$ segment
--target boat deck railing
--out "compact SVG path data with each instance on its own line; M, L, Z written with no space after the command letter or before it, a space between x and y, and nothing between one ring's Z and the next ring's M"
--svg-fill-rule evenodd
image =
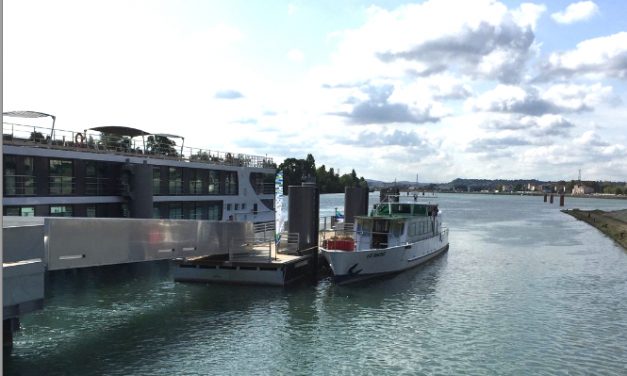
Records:
M86 130L82 132L68 131L54 128L54 134L51 128L8 122L3 122L3 143L9 145L28 146L73 151L97 153L117 154L129 156L146 156L152 158L206 163L211 164L263 168L277 168L272 158L268 157L182 146L177 146L175 142L165 137L154 137L153 140L167 140L161 143L148 142L146 136L128 137L109 135L96 131Z

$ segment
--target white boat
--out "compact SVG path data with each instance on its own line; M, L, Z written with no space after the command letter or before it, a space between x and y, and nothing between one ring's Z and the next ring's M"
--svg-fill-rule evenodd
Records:
M437 204L413 202L394 202L389 200L377 205L368 216L356 216L353 231L339 232L332 238L324 240L320 249L329 263L333 273L335 282L342 284L402 271L419 265L447 251L448 247L448 229L442 226L442 219Z

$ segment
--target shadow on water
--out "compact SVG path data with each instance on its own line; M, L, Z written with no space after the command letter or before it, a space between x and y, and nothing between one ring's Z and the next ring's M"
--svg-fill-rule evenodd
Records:
M166 356L171 346L195 342L185 339L200 335L209 342L213 336L221 336L240 329L251 312L258 308L283 302L286 293L281 288L210 284L186 284L173 282L170 278L169 264L160 262L152 265L125 265L51 273L47 278L45 310L22 318L23 329L16 334L16 343L12 352L4 356L4 375L95 375L108 374L112 369L123 375L126 368L131 374L134 365L161 354ZM294 312L309 312L304 318L294 317L296 321L311 320L312 310L295 309ZM44 345L32 343L40 341L49 342ZM307 305L296 300L293 304ZM305 296L304 301L313 299ZM29 347L38 347L34 351Z

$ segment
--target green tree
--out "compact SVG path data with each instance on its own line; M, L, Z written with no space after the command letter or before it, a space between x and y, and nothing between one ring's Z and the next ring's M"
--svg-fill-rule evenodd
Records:
M152 135L147 138L146 143L146 147L148 151L154 154L160 155L173 156L179 156L174 146L176 146L175 141L163 136Z

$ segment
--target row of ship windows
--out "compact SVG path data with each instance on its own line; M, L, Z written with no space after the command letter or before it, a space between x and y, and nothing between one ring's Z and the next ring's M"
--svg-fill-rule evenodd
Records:
M79 161L7 155L4 157L3 172L3 187L5 196L37 195L121 195L129 186L130 182L128 176L124 175L121 163L90 161ZM233 171L222 171L160 166L153 166L152 189L154 195L161 195L199 194L214 195L238 195L238 180L237 173Z

